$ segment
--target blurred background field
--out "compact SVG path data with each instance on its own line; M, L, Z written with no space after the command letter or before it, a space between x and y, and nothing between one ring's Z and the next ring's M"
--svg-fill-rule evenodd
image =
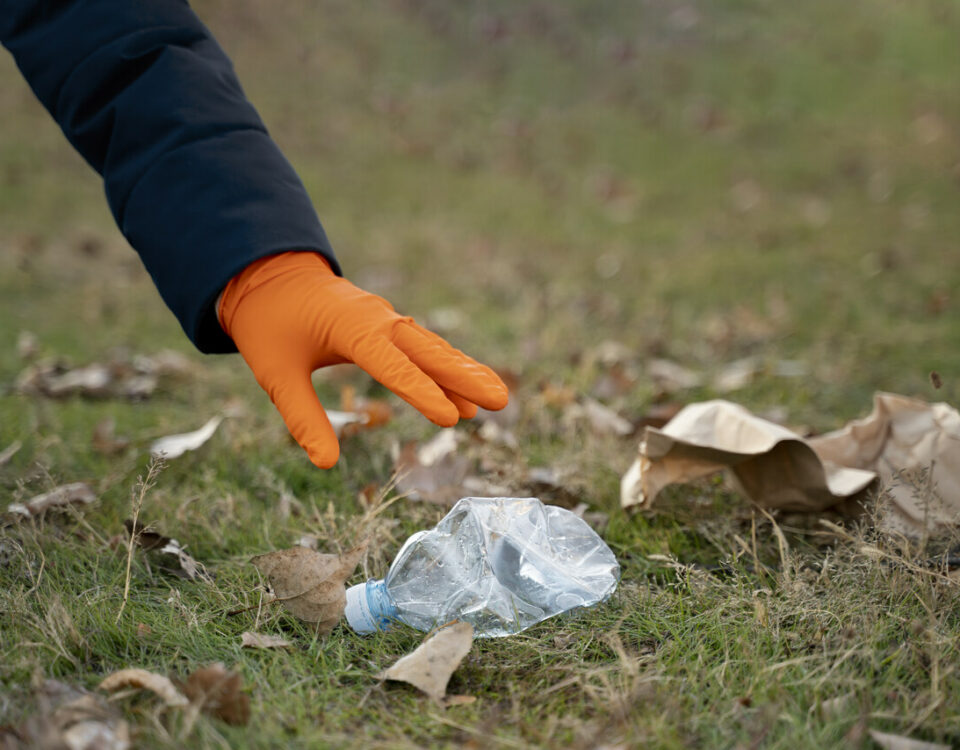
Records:
M778 587L755 572L705 591L647 559L651 553L712 565L737 530L674 516L628 517L618 510L619 477L635 456L636 439L600 436L568 421L548 390L596 395L610 341L620 345L631 386L601 398L632 421L659 405L714 397L711 376L749 356L757 374L725 396L794 425L821 432L867 412L875 389L955 402L960 394L960 3L953 0L774 3L767 1L510 2L201 0L193 5L231 56L248 95L306 184L347 276L486 362L516 375L519 449L492 454L508 478L532 467L564 467L574 474L580 499L610 517L605 536L624 561L624 594L585 620L541 627L502 651L488 643L457 689L481 698L458 713L417 713L417 696L370 691L369 676L417 640L407 633L377 644L338 632L291 655L240 654L235 636L249 624L222 619L222 610L246 604L256 580L245 559L312 533L349 543L358 490L390 479L390 442L428 438L434 428L404 407L388 428L347 439L339 466L324 474L307 463L238 356L206 357L195 353L111 220L98 178L70 148L5 55L0 60L0 386L0 449L19 439L24 446L0 471L2 505L67 481L89 480L101 498L86 519L102 538L80 538L68 525L4 531L24 552L1 566L0 686L0 724L30 708L22 687L35 672L95 685L97 674L137 662L161 670L218 660L239 665L254 694L255 726L242 732L202 723L191 742L229 745L492 746L827 746L864 741L863 724L958 741L954 673L929 681L930 655L957 634L955 592L917 601L901 591L888 603L868 585L891 583L852 563L864 601L838 586L824 593L841 614L806 652L811 600L784 595L782 622L760 622L748 588ZM240 410L207 446L167 467L143 511L220 572L218 593L184 590L182 606L200 619L194 628L167 603L170 585L141 569L129 620L114 626L124 567L103 542L121 528L150 439L195 428L228 405ZM119 347L139 354L174 348L191 358L193 373L142 402L47 400L16 394L11 386L26 365L16 345L24 330L35 335L40 356L64 356L79 364L110 359ZM370 573L380 573L407 533L439 518L442 508L400 501ZM818 661L765 671L767 664L819 652L826 669L851 643L849 627L861 633L866 653L835 667L843 688L805 680ZM73 616L79 641L65 635L64 653L20 645L47 640L42 622L54 598ZM705 386L665 387L647 374L654 360L667 360L704 375ZM344 381L377 398L385 395L359 375L317 374L318 391L334 407ZM132 448L108 457L91 446L91 430L107 416ZM899 629L919 620L932 634L910 655L897 651ZM853 690L858 697L828 719L808 707ZM147 743L169 744L143 711L134 714ZM300 517L277 510L284 491L304 505ZM40 586L29 576L42 551L51 558ZM138 621L152 623L153 642L132 636ZM748 613L725 622L723 602ZM716 503L737 503L717 489Z

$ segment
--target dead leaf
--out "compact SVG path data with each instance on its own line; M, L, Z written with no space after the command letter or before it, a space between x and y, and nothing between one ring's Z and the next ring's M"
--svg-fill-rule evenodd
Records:
M247 631L241 634L241 647L261 649L284 648L291 646L293 642L278 636Z
M266 577L276 596L290 614L306 622L316 623L318 632L325 634L331 632L342 616L346 603L344 582L349 578L366 551L367 543L363 542L342 555L326 554L298 546L257 556L251 559L252 564Z
M585 418L594 432L599 435L614 435L624 437L633 434L634 430L633 424L619 415L612 409L591 398L584 398L580 404L575 404L568 409L565 417L569 419L576 419Z
M622 362L616 362L609 367L600 377L594 385L591 392L594 397L601 400L608 400L623 397L632 391L637 386L637 377Z
M868 732L872 740L878 744L884 750L950 750L950 746L945 744L935 743L917 740L902 736L882 732L871 729Z
M344 385L341 389L341 408L344 412L359 416L358 420L352 420L343 426L342 430L335 429L338 435L349 436L363 430L373 429L385 425L392 419L393 411L388 401L380 399L357 398L354 386Z
M657 387L666 393L699 387L703 381L702 377L695 372L675 362L664 359L653 359L647 362L645 369L647 376L652 379Z
M78 482L61 486L49 492L33 497L25 503L14 503L8 506L8 512L30 517L38 516L51 509L60 508L74 504L90 504L96 500L96 496L91 488L86 483Z
M411 653L403 657L379 675L380 679L406 682L417 688L436 701L442 702L445 696L446 688L450 678L472 646L473 636L473 627L468 623L459 621L439 629L426 639Z
M485 420L481 425L476 434L481 439L488 444L502 445L515 450L519 448L519 441L513 431L503 427L495 421L489 420Z
M130 440L123 438L117 438L115 435L115 420L111 417L107 417L97 423L92 434L92 443L94 450L103 455L115 455L121 452L130 445Z
M936 371L931 371L929 377L932 385L934 389L940 389L943 385L942 376Z
M342 436L346 428L353 425L359 425L363 423L364 417L360 413L342 411L330 409L326 409L325 411L332 427L335 433L338 437Z
M458 443L457 431L453 428L447 428L439 431L432 439L421 445L417 452L417 460L421 466L431 466L445 458L449 455L456 452Z
M107 692L114 692L123 688L145 689L154 693L164 701L167 706L171 707L186 706L189 702L187 696L180 692L169 678L143 669L131 668L118 671L105 678L98 687Z
M572 507L579 503L583 494L582 489L575 481L575 471L568 467L564 468L556 467L534 467L529 469L525 481L525 485L530 491L532 495L541 496L549 495L552 501L558 504Z
M0 450L0 467L1 467L8 463L12 458L22 447L22 441L16 440L1 452Z
M190 556L177 540L163 535L137 522L136 529L135 543L144 550L155 554L161 569L165 571L189 580L199 580L212 584L213 579L203 565ZM130 519L125 519L124 524L128 536L133 533L134 525Z
M714 376L711 384L714 390L720 393L726 393L741 389L749 385L762 370L762 361L756 357L747 357L730 363L722 367Z
M577 395L575 390L569 386L559 385L547 382L542 385L540 391L540 398L546 406L565 408L576 402Z
M36 691L38 712L16 727L0 727L0 747L11 750L23 748L41 748L49 750L127 750L131 747L129 726L119 715L117 711L101 698L86 691L54 680L45 680Z
M155 456L162 456L168 460L179 457L186 452L195 450L200 447L211 438L223 420L223 416L217 415L208 420L203 426L193 432L176 434L160 438L151 445L150 453Z
M189 700L203 711L231 725L242 726L248 723L250 716L250 697L242 691L243 687L242 678L239 673L226 670L223 664L215 663L211 665L197 670L188 677L185 683L181 683L180 687Z
M420 454L415 443L408 443L398 452L393 469L397 475L396 490L413 500L431 502L443 505L451 505L462 496L462 486L470 470L471 462L469 458L459 454L455 451L444 453L435 446L424 454L433 462L429 465L424 465L420 458Z

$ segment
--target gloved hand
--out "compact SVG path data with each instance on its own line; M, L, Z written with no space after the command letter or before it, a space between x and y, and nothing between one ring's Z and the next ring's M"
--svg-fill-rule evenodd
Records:
M311 373L320 367L352 361L440 426L448 427L475 415L479 406L496 411L508 403L507 387L492 370L450 346L445 340L416 324L411 318L398 315L385 299L362 290L334 274L323 257L313 252L288 252L255 261L230 281L220 299L219 312L221 324L282 416L289 431L317 466L328 469L339 459L339 442L311 383Z

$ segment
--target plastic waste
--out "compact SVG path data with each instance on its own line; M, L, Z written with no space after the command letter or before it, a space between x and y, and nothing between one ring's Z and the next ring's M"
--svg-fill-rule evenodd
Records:
M556 614L600 603L615 591L619 578L619 565L612 551L587 523L566 509L545 505L535 498L461 498L435 528L414 534L405 542L384 579L355 585L347 590L346 618L351 628L360 634L386 630L394 619L424 632L458 618L472 624L477 637L499 637L514 634Z

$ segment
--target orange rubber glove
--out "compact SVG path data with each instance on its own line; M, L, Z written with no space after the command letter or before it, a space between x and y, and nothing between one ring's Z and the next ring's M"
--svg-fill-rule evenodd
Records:
M258 259L233 278L223 292L218 308L221 324L286 422L287 429L319 468L332 468L339 456L339 442L311 383L311 372L323 366L353 362L437 424L446 427L455 425L460 417L473 418L479 406L497 411L507 405L508 391L501 379L490 369L450 346L445 340L416 324L411 318L398 315L385 299L361 290L348 281L335 275L323 257L313 252L288 252Z

